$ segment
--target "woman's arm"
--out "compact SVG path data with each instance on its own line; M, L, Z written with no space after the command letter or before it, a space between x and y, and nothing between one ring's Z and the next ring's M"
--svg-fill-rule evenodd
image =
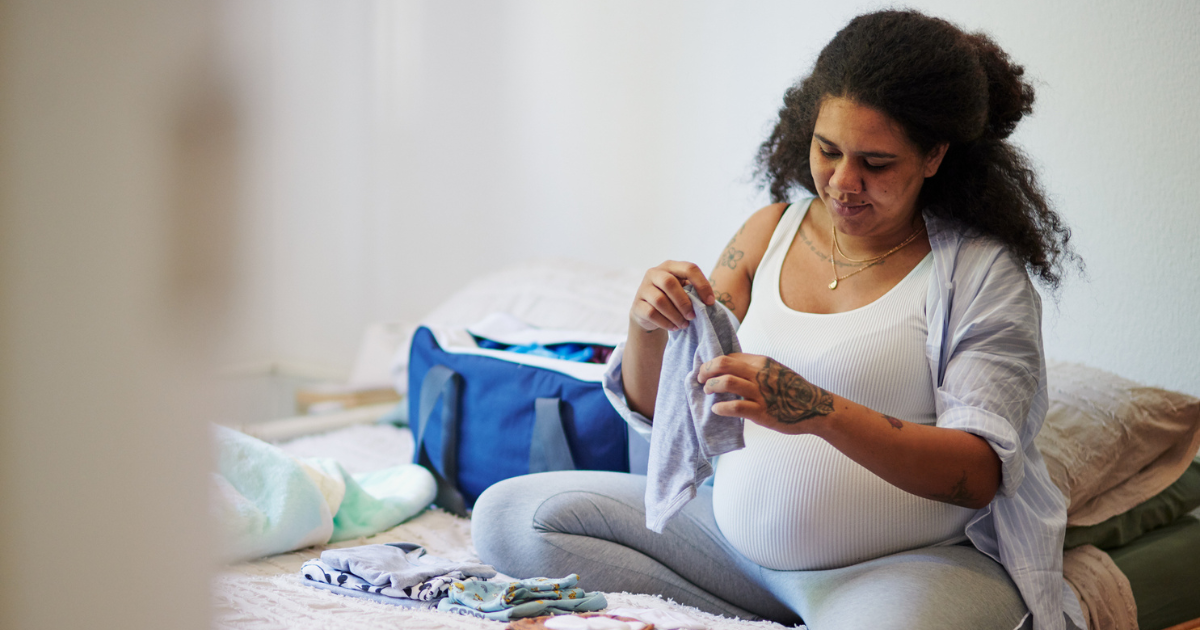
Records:
M989 504L997 492L1001 479L1001 461L985 439L961 430L911 423L880 413L811 384L796 373L767 357L739 353L716 358L702 367L699 377L707 393L725 392L740 395L744 400L718 403L712 407L715 414L746 418L768 428L790 434L811 434L822 438L858 463L890 483L915 495L977 510Z
M629 408L652 420L663 354L667 341L667 331L685 327L694 316L691 302L684 291L684 286L693 285L702 301L709 305L719 300L741 320L748 309L753 276L787 204L773 204L756 211L733 237L722 253L712 274L706 279L697 266L689 262L668 261L647 271L635 297L630 313L630 326L622 364L622 383Z

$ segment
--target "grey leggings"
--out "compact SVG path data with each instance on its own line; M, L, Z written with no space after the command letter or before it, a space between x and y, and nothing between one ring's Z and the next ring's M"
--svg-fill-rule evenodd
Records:
M963 545L916 549L837 569L814 571L776 571L754 564L733 549L718 530L712 511L711 488L702 487L699 495L671 520L661 535L646 529L644 511L645 477L626 474L582 471L545 473L509 479L489 488L475 504L472 526L474 543L481 559L513 577L581 575L581 586L590 590L657 594L711 613L750 619L767 619L790 625L806 622L812 630L912 628L1010 630L1029 623L1023 601L1004 568L972 547Z

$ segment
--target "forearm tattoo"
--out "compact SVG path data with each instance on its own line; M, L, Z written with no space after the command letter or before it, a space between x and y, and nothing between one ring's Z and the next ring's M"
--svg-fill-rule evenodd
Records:
M834 411L833 398L830 393L810 383L797 374L776 361L768 358L766 366L759 371L756 378L768 412L776 421L785 424L794 424L810 418L828 415Z
M903 423L898 419L894 417L884 414L883 416L892 427L898 430L903 429Z
M963 475L948 493L930 495L933 499L962 507L970 507L976 503L976 499L967 488L967 475L965 470Z

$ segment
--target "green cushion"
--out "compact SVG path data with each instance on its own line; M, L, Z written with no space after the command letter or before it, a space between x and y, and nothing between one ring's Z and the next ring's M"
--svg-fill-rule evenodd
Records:
M1067 528L1064 546L1067 550L1088 543L1106 551L1129 544L1145 534L1165 526L1200 506L1200 461L1193 461L1178 480L1162 492L1132 509L1093 526Z
M1197 587L1200 583L1200 520L1189 514L1166 526L1149 533L1130 544L1107 551L1114 562L1129 580L1137 607L1139 629L1144 630L1160 630L1200 617L1200 599L1197 595Z

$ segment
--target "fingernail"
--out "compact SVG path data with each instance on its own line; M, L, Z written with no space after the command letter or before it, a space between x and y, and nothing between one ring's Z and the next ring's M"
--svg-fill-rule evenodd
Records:
M694 312L690 312L685 315L686 319L690 321L694 319L695 318L695 314Z

